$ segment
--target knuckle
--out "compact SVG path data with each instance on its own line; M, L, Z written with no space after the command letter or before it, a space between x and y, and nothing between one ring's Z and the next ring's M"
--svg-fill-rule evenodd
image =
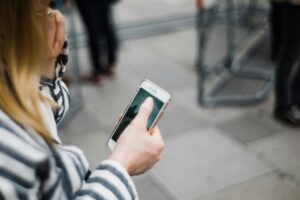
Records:
M155 152L155 156L158 157L160 157L162 153L162 149L161 148L157 148Z
M161 145L161 149L164 149L165 145L165 143L162 139L160 145Z
M162 140L157 143L157 148L160 153L164 148L165 146L165 144Z
M159 162L161 160L161 156L160 155L156 157L155 162Z
M65 21L65 19L63 15L58 11L57 10L56 16L57 16L56 20L58 21L56 22L64 23Z

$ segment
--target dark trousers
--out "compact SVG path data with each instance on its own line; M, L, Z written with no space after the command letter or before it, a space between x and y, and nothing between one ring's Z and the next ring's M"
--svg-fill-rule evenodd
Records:
M112 14L112 10L110 0L76 0L79 11L86 26L87 31L89 36L89 42L91 54L94 70L97 73L102 73L108 65L113 65L117 62L118 39L115 30ZM102 61L104 56L107 56L107 60L105 64Z
M296 6L292 4L286 3L271 3L271 32L272 48L271 55L273 60L276 61L276 71L275 94L275 107L278 109L288 109L295 105L300 105L300 36L300 6Z

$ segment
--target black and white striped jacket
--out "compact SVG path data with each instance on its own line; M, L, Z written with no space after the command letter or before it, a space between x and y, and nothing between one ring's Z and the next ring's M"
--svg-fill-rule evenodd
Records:
M43 139L30 128L22 127L13 121L0 108L0 200L69 200L73 199L80 200L138 200L135 187L130 177L125 169L116 162L109 160L101 162L94 172L89 171L89 164L85 156L81 150L73 146L67 146L62 144L58 136L56 125L62 118L65 114L69 106L69 93L66 86L61 80L62 72L55 81L41 82L40 88L45 95L54 100L61 106L60 110L54 114L49 106L41 103L41 110L43 114L45 124L49 129L56 143L53 147L47 145ZM59 68L58 72L65 69Z

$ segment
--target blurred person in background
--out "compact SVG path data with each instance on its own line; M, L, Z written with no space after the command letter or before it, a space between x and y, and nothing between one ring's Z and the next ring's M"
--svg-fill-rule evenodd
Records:
M116 74L116 68L118 48L118 40L113 19L112 4L116 3L119 0L76 0L79 11L86 26L89 38L89 45L93 68L89 73L83 76L83 81L101 85L105 82L107 78L113 78Z
M275 96L274 117L279 120L286 123L298 126L300 125L300 92L300 25L299 21L300 17L300 0L271 0L271 14L270 18L271 24L271 58L276 64Z
M164 145L158 128L156 126L150 134L146 128L147 122L153 106L153 101L149 97L142 105L138 114L131 124L125 129L109 159L101 162L95 171L89 171L89 165L86 158L81 150L73 146L66 146L60 141L57 130L54 112L66 106L69 100L68 90L59 77L62 71L58 70L57 60L65 47L65 24L63 16L57 11L48 9L48 2L44 0L10 0L1 2L0 7L0 150L0 199L8 200L41 199L119 199L134 200L138 199L135 187L130 175L142 174L153 166L159 159ZM64 96L61 103L56 97L56 93ZM42 80L40 83L41 76L49 81L45 84ZM67 109L63 109L62 113L66 113Z

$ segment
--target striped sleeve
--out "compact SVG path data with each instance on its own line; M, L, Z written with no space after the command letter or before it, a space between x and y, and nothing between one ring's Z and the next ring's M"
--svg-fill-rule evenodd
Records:
M52 146L48 146L42 138L37 134L33 133L27 129L20 129L18 125L14 123L10 123L10 120L3 116L0 111L0 199L5 200L16 199L14 200L40 199L57 200L55 199L78 200L138 200L137 193L133 182L125 169L119 164L110 160L103 161L93 172L89 172L89 164L83 152L79 149L73 146L68 146L59 144Z
M67 199L86 200L86 199L99 200L138 200L137 193L133 182L125 169L119 164L109 160L103 161L95 171L91 172L88 178L87 177L89 166L87 159L81 150L75 147L71 146L59 145L55 156L56 166L65 173L56 172L52 172L48 181L44 184L45 186L43 193L47 194L46 197L53 199L54 196L65 195Z
M93 171L81 189L78 193L76 199L80 200L85 199L91 199L98 200L102 199L117 200L138 200L137 193L133 182L125 169L119 164L115 162L110 160L106 160L101 163L95 171Z
M75 147L57 147L52 154L49 154L34 148L21 139L17 136L3 129L0 132L0 200L7 200L45 199L54 200L58 199L75 200L138 200L135 187L130 177L124 168L117 163L107 160L101 163L96 170L92 172L88 179L85 182L85 177L88 167L88 163L85 157L81 151Z

